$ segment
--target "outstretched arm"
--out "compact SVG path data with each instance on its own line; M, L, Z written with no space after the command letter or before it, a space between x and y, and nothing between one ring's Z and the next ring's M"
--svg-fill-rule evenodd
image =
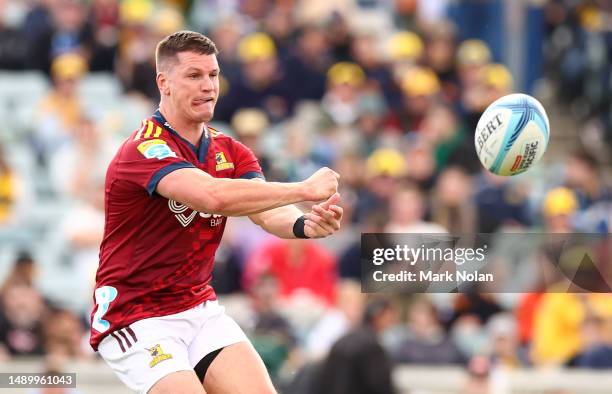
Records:
M340 175L328 168L322 168L305 181L293 183L263 182L254 182L242 179L214 178L205 172L194 168L185 168L173 171L162 178L159 182L156 189L157 193L165 197L176 201L200 212L216 213L226 216L246 216L303 201L320 201L328 198L336 192Z

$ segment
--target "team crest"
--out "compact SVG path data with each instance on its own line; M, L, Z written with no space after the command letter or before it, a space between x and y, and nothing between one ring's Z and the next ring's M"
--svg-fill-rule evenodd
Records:
M164 353L159 344L156 344L154 347L150 348L146 348L150 353L152 359L149 363L150 368L154 367L154 366L163 361L172 358L172 356L173 355Z
M164 140L158 139L154 139L146 141L139 144L137 148L147 159L151 158L155 158L159 160L169 157L177 157L175 151L174 153Z
M234 164L230 162L227 162L227 160L224 153L222 152L216 152L215 156L216 166L216 171L219 171L228 169L232 169L234 168Z

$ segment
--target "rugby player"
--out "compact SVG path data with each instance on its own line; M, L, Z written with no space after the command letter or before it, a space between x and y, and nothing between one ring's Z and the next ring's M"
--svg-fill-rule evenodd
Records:
M209 126L219 94L219 69L215 44L203 34L181 30L163 39L156 48L157 85L161 96L159 109L124 142L108 167L105 186L105 233L101 248L91 320L91 344L127 386L139 392L156 394L171 393L248 393L267 394L275 391L261 359L235 321L224 313L210 284L215 252L221 239L228 216L246 216L267 231L282 238L317 238L329 236L339 229L343 212L337 191L339 175L330 169L324 167L303 182L289 183L266 182L256 158L244 145ZM292 204L306 201L316 202L311 211L305 214Z

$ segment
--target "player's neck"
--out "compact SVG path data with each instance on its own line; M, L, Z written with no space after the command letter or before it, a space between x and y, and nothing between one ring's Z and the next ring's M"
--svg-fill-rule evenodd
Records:
M183 118L166 106L161 103L159 109L161 113L173 130L177 132L182 137L194 145L198 146L206 123L191 122Z

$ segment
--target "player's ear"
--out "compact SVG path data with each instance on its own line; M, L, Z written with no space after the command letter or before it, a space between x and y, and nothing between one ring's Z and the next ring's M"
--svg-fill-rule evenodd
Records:
M157 73L156 78L157 85L159 90L162 96L163 95L167 96L171 93L170 92L167 76L165 72L161 71Z

